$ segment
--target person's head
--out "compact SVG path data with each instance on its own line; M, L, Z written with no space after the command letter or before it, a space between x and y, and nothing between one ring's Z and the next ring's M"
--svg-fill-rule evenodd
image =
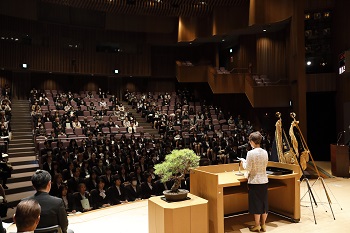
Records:
M50 173L44 170L37 170L33 175L31 179L33 187L37 190L35 191L40 191L49 192L51 187L51 177Z
M131 182L132 185L135 186L137 185L137 178L136 177L132 177Z
M56 173L58 174L55 174L54 178L54 182L57 184L61 184L63 179L62 174L60 173Z
M260 145L262 140L262 136L260 132L258 131L254 132L252 132L249 136L249 141L252 147L255 148L255 147Z
M24 232L31 231L35 230L40 220L41 207L39 203L34 199L27 199L29 200L24 200L20 202L17 206L16 211L13 217L13 221L15 222L17 229L18 232Z
M114 176L114 181L116 186L120 186L121 184L121 180L119 176L117 175Z
M145 172L144 176L147 182L150 183L151 183L152 179L152 177L150 173L146 172Z
M73 172L74 177L79 177L80 175L80 169L78 166L77 168L73 168L72 172Z
M98 183L98 187L100 190L104 189L105 185L105 183L103 179L100 179Z
M84 194L86 190L86 185L83 183L79 183L78 185L78 189L79 193Z
M67 196L68 191L68 187L65 185L60 185L59 190L59 197Z

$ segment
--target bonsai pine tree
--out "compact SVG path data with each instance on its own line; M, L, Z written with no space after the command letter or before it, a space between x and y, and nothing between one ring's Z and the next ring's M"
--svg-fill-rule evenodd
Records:
M173 150L170 154L166 155L165 160L163 163L155 165L155 174L161 176L161 182L165 182L173 179L174 183L171 189L171 192L178 192L181 182L184 178L186 173L189 173L190 169L198 167L199 163L200 157L196 155L194 151L189 149L183 149L179 150Z

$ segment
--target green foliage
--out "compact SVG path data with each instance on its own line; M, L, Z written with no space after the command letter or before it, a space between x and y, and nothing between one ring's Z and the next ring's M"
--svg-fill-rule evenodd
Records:
M161 181L164 182L169 181L167 180L174 179L183 178L184 174L189 173L190 169L195 168L199 166L199 163L200 157L196 155L194 151L189 149L182 149L180 150L173 150L170 154L166 155L165 160L163 163L155 165L155 169L154 173L160 176L161 176Z

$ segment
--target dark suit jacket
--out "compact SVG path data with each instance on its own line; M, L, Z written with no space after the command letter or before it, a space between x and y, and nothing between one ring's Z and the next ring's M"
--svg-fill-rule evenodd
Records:
M84 179L83 179L79 177L78 176L77 180L73 177L74 178L69 179L67 183L68 185L68 192L72 193L77 192L78 192L78 186L80 183L84 183Z
M100 197L100 191L97 189L93 189L91 192L91 202L93 209L97 209L101 207L102 207L103 204L108 204L108 199L107 195L104 199L101 195Z
M79 192L75 192L73 195L73 200L74 198L73 205L73 210L74 210L78 211L83 212L84 210L81 203L82 197ZM85 192L85 198L86 196L89 201L90 205L91 208L91 197L89 193L90 192Z
M120 204L121 202L126 200L126 192L125 187L121 185L120 188L121 193L120 195L115 185L114 185L109 188L108 188L107 192L107 196L110 204L114 205L116 204Z
M136 188L136 192L134 189L132 186L133 185L128 185L124 188L126 188L127 197L128 201L134 201L138 198L141 198L141 189L140 185L137 185Z
M49 190L49 194L52 196L55 196L57 197L62 194L59 193L59 188L56 183L57 182L52 182L50 192Z
M141 191L142 199L147 199L151 197L151 195L156 195L156 189L154 184L152 182L152 187L154 188L150 189L150 188L147 183L148 182L143 182L141 185Z
M47 193L38 191L35 195L28 198L26 199L35 199L39 203L41 207L41 211L40 220L38 225L37 228L42 228L51 226L58 225L61 227L63 233L67 233L68 221L66 212L62 199L55 197L51 196Z
M3 228L2 221L0 217L0 233L6 233L6 229Z

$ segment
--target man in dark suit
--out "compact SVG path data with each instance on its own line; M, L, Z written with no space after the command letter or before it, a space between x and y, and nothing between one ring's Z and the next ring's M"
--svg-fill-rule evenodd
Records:
M33 175L31 179L33 186L36 190L35 195L26 199L34 199L40 204L41 208L40 220L37 227L40 228L48 227L58 225L61 227L63 233L72 233L73 231L69 229L67 230L68 226L68 222L67 215L62 199L55 197L51 196L48 194L51 188L51 175L47 171L43 170L37 170Z

